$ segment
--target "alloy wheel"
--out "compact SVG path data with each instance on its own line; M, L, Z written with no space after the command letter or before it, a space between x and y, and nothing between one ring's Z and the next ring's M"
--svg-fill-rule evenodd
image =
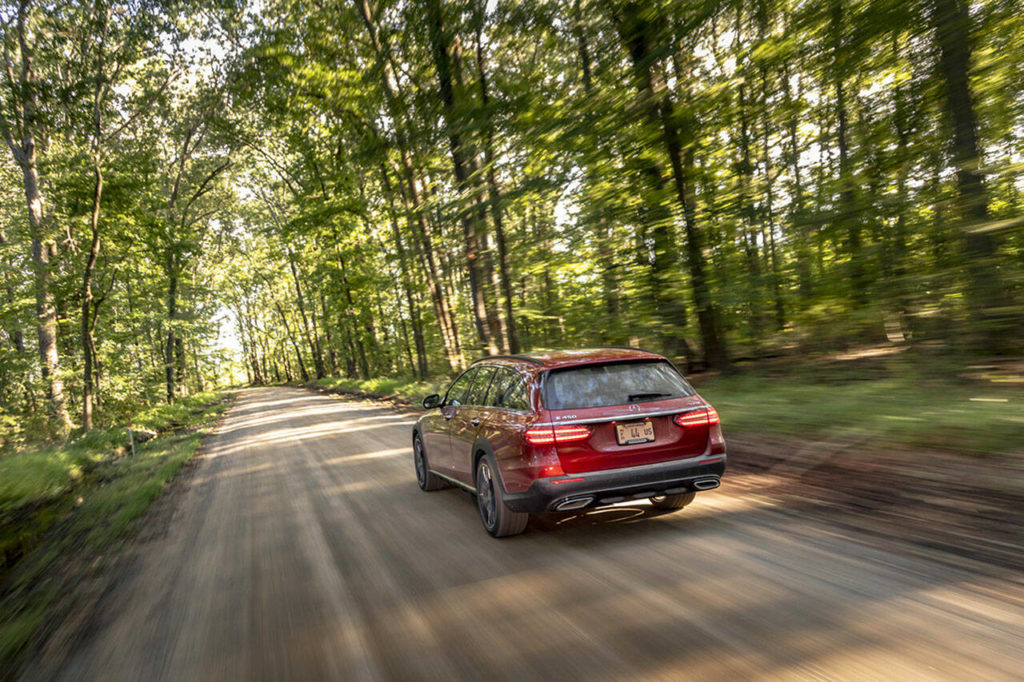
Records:
M481 461L478 469L477 480L477 494L478 504L482 519L486 528L490 529L494 528L496 517L495 497L491 473L488 465L486 461Z
M421 487L425 487L427 472L425 459L423 455L423 448L421 440L417 438L414 443L414 461L416 470L417 480Z

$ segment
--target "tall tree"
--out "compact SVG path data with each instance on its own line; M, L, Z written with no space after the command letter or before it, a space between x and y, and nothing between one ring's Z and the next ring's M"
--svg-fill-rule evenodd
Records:
M459 218L462 228L474 323L478 338L487 352L495 355L499 350L495 325L489 313L485 292L488 280L481 244L486 238L486 228L481 218L476 185L471 177L472 171L471 153L464 143L462 124L457 110L455 82L459 56L452 53L452 42L446 26L440 0L427 0L428 29L441 102L443 107L446 131L456 183L461 195L459 199Z
M49 132L40 100L43 87L38 70L38 52L47 36L42 9L32 0L19 0L16 6L5 6L3 42L6 75L3 112L0 116L0 129L22 173L30 233L35 285L37 341L42 375L47 384L50 412L55 431L59 435L67 435L72 427L60 366L57 338L57 315L52 288L52 263L57 246L49 224L39 170L39 157L46 152Z
M705 362L709 367L722 368L728 366L728 358L717 320L717 313L713 305L703 250L703 237L697 218L693 186L695 133L692 118L676 112L671 93L666 86L664 74L656 53L656 29L651 10L632 1L622 4L617 20L619 33L630 54L635 82L641 101L641 108L653 129L660 128L662 141L670 162L677 202L682 212L686 235L687 262L701 334ZM667 254L673 247L664 239L662 246ZM668 314L664 307L667 302L662 302L660 313Z
M951 130L949 144L956 175L957 198L956 209L966 253L969 282L967 293L976 333L982 347L1006 348L1007 315L1001 310L1007 305L997 264L995 240L987 228L990 219L988 194L986 190L982 154L978 138L978 124L976 108L970 82L972 46L972 18L967 0L931 0L931 16L939 52L939 70L943 82L944 98L944 112Z

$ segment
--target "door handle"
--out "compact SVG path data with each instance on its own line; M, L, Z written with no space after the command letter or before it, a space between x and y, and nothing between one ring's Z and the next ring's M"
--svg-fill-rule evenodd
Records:
M471 425L477 426L479 425L481 421L479 417L475 417L470 420Z

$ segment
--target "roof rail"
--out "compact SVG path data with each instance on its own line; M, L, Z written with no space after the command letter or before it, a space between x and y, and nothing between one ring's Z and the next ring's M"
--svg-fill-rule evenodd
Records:
M654 351L648 349L630 346L615 345L611 346L602 346L598 348L611 349L617 349L637 351L649 353L665 357L664 354Z
M516 354L514 355L488 355L473 361L471 365L483 361L497 359L511 359L529 362L537 365L541 365L545 364L541 361L523 354Z

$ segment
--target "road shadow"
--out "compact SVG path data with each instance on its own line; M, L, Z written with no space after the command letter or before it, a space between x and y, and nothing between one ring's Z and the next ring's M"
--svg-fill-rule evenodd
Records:
M230 656L241 651L266 664L263 677L303 679L298 672L337 646L332 627L357 631L365 655L387 679L660 679L827 675L869 655L873 666L854 668L878 676L880 660L910 661L913 673L933 667L950 677L1006 671L1021 642L1014 615L999 611L1012 583L991 581L980 564L858 528L859 520L827 495L782 494L775 480L763 472L727 470L721 489L700 493L686 509L668 513L642 501L575 513L536 515L521 536L494 540L482 528L473 496L454 487L426 494L416 486L407 425L395 424L386 408L347 403L294 389L248 394L207 449L175 528L147 552L167 543L170 579L151 582L145 592L160 598L146 627L158 653L199 625L226 643L214 653ZM98 609L97 630L113 626L135 593L130 569ZM162 564L155 560L146 568L162 575ZM1019 572L1002 569L1003 579L1019 578Z

